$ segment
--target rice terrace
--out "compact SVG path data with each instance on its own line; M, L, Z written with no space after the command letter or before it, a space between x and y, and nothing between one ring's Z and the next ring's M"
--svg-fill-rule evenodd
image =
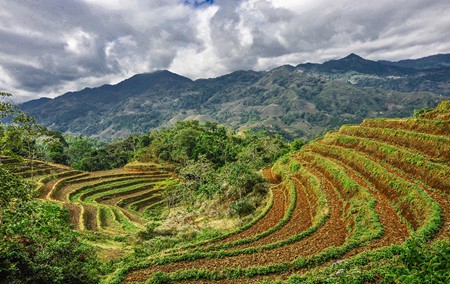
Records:
M209 283L316 284L450 284L450 0L366 1L334 0L141 0L124 1L90 0L61 1L49 0L33 1L0 0L0 284L205 284Z
M442 101L438 107L415 118L366 119L360 125L347 125L279 158L273 165L262 170L261 174L271 185L263 207L253 218L239 228L212 237L199 240L192 239L144 256L125 257L104 279L104 283L262 283L294 283L381 282L412 281L408 277L422 277L431 283L439 283L449 276L450 197L450 101ZM118 169L90 172L78 171L66 166L3 156L1 160L2 167L27 179L38 181L37 195L39 199L58 204L67 210L72 228L81 232L86 242L98 247L98 252L105 259L114 259L131 253L121 239L143 230L148 222L167 208L169 191L183 182L170 167L151 163L132 163ZM437 275L434 271L445 274Z

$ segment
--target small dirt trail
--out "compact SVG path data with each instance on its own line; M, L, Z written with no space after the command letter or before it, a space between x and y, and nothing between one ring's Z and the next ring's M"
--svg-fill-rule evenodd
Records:
M123 283L129 283L147 280L155 271L170 272L194 268L212 271L214 270L219 271L225 267L229 268L246 267L273 264L281 262L290 262L300 256L304 257L312 255L332 246L340 246L345 242L346 234L346 225L341 219L343 211L343 204L334 189L330 181L324 178L323 181L323 189L325 194L327 194L330 201L330 216L323 226L319 227L316 232L305 238L294 243L270 250L264 250L251 254L240 255L218 259L201 259L194 261L187 261L158 266L153 266L143 269L131 272ZM311 173L315 175L319 173L310 170Z

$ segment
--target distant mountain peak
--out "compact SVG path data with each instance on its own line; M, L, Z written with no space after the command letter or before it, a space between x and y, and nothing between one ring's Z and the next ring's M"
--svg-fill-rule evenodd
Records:
M143 73L137 74L133 76L130 78L128 79L135 78L172 78L184 81L192 81L192 80L188 78L172 72L168 70L155 70L157 71Z
M350 123L367 116L390 115L395 114L410 115L413 109L434 105L441 96L450 96L450 55L436 55L425 58L395 62L382 62L364 59L353 52L345 57L320 64L309 63L296 66L284 65L268 71L237 71L214 78L192 80L167 70L162 70L134 75L114 85L109 84L68 93L53 99L42 99L23 103L20 107L35 117L39 123L52 129L74 133L81 133L105 138L124 137L130 133L145 132L170 125L173 121L196 117L209 117L222 124L243 129L252 128L269 130L283 133L289 137L312 137L328 127L335 127L344 122Z
M354 60L367 60L362 57L354 53L350 53L350 54L343 58L341 59Z
M353 53L351 53L342 59L362 59L366 60L357 54L352 52Z

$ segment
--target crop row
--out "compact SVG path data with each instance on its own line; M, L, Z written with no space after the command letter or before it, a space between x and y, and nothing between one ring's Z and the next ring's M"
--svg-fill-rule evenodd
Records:
M318 154L331 157L340 160L362 174L366 179L376 186L377 190L385 196L389 201L395 205L401 215L407 220L414 230L430 222L431 218L440 215L441 210L438 204L425 193L418 185L409 182L401 178L373 160L360 153L356 152L351 149L344 148L327 144L314 143L308 146L308 149Z
M363 152L379 161L383 161L398 168L420 180L432 187L440 190L446 194L450 194L450 179L446 178L450 176L450 167L446 165L441 164L430 161L427 157L391 145L383 142L380 142L365 138L355 137L343 135L336 133L326 135L328 136L319 143L340 146Z
M206 283L220 281L227 283L262 282L269 274L271 279L291 277L289 283L296 283L316 279L317 283L328 282L348 283L352 278L360 282L376 280L376 275L384 272L390 261L396 264L401 254L407 251L412 243L425 243L436 237L448 237L450 233L448 226L450 211L448 199L450 187L450 121L441 119L444 115L427 117L440 119L391 119L365 120L361 126L344 126L336 133L328 134L322 139L311 143L291 157L285 156L273 166L267 179L289 186L295 195L295 204L285 209L286 222L279 222L253 236L245 236L241 241L232 237L222 242L192 250L183 251L179 254L163 254L132 267L124 267L115 275L118 282L126 275L125 283L144 280L148 283L162 283L176 281L191 283L200 280ZM351 277L352 272L347 270L355 266L361 267L362 271L354 278L339 277L341 273ZM299 220L311 220L311 225L306 226ZM327 199L325 207L323 201L323 196ZM326 215L321 214L325 208Z
M344 253L352 249L361 245L366 241L372 239L381 233L382 230L376 216L373 211L373 201L368 203L372 203L368 210L373 213L366 212L367 202L356 202L357 196L344 201L346 204L353 204L352 210L355 214L347 216L349 223L351 218L356 225L351 235L345 243L339 248L325 248L321 253L305 257L298 257L292 262L287 262L280 259L270 259L270 262L279 262L264 266L243 268L242 266L238 268L230 268L234 265L228 265L228 268L223 271L217 271L205 270L205 268L178 270L165 275L172 280L201 279L199 278L214 279L218 279L253 276L284 272L288 270L297 269L303 267L315 266ZM328 218L324 218L320 222L306 231L291 238L277 242L277 246L271 245L247 249L250 253L259 254L265 250L272 250L278 247L283 250L290 251L293 244L317 230L317 226L322 226ZM314 240L323 239L327 239L322 234L329 234L329 227L320 233ZM334 217L328 223L338 220L341 213L337 214L334 212ZM158 266L156 270L164 270L167 268ZM324 163L323 166L330 168L330 163ZM221 257L230 256L222 251ZM343 205L335 204L338 208L342 209ZM345 231L345 226L343 223L341 226ZM370 194L364 195L370 199ZM339 182L335 178L333 182ZM346 174L340 172L341 176ZM180 259L174 260L171 261L180 261ZM329 190L333 190L331 185ZM374 234L373 231L379 232ZM158 277L157 273L154 277ZM371 233L366 233L371 230ZM164 260L159 260L159 263ZM317 165L312 166L317 167Z
M347 214L348 223L356 224L351 233L353 235L349 238L349 242L344 246L348 249L360 245L364 242L378 236L382 231L382 230L373 209L374 202L372 197L365 190L365 193L359 193L358 197L350 197L350 195L343 196L343 201L347 204L351 204L350 209L353 214ZM309 229L288 239L271 244L259 247L254 247L246 249L246 253L258 253L264 250L269 250L279 248L286 250L290 250L289 245L294 243L300 240L317 229L314 226ZM198 255L194 256L184 255L177 259L173 259L167 262L186 260L200 259ZM329 170L332 169L334 174L339 173L339 177L344 177L346 173L334 171L338 169L338 167L334 167L330 168L330 163L326 163L322 161L324 167L328 167ZM344 181L343 187L358 187L349 180L346 184ZM233 255L222 251L220 257L231 256ZM327 218L323 218L317 225L323 225ZM166 262L168 260L159 259L157 263ZM186 273L186 271L181 270L175 273L181 274ZM334 182L339 182L339 178L333 177ZM367 200L361 197L362 201L358 201L361 195L367 198ZM211 254L207 258L212 258L215 256ZM372 205L366 210L368 203ZM340 218L339 216L335 216L334 219ZM236 249L233 253L239 252ZM166 269L160 267L157 269ZM323 232L326 233L327 229Z
M90 176L91 175L87 174L75 176L60 180L57 184L55 184L49 196L53 199L63 201L68 200L71 195L75 194L74 191L81 191L91 186L96 185L96 186L107 185L112 182L126 181L130 179L144 177L146 177L142 175L128 174L122 174L99 176Z
M408 148L421 152L437 161L442 161L446 162L450 160L450 139L446 137L421 133L410 131L395 129L378 128L358 126L342 126L339 130L340 134L365 138L369 138L375 140L385 142L389 144Z
M219 271L214 271L202 269L196 269L180 270L166 274L157 273L153 275L153 279L160 277L166 277L171 280L200 279L234 279L238 277L251 277L294 270L307 267L314 267L328 260L338 257L355 248L363 244L363 241L359 242L364 235L367 238L373 238L373 234L364 234L364 232L368 232L365 227L366 223L357 217L355 218L358 222L355 228L360 228L351 234L354 239L349 239L345 244L340 247L325 250L318 254L305 258L299 258L292 263L278 263L270 265L244 268L229 268ZM310 166L314 167L331 179L335 179L334 186L338 188L337 180L341 182L340 189L341 197L346 196L350 196L355 199L355 204L359 204L367 211L367 204L362 204L358 201L361 192L357 185L352 184L352 179L348 177L346 178L344 173L338 171L340 167L326 159L320 158L314 153L309 154L303 153L302 158L307 160L309 155ZM436 231L440 224L439 215L439 208L435 207L431 214L426 215L427 221L414 235L430 236ZM372 210L372 221L377 219ZM361 216L366 215L368 212L361 212ZM346 153L341 153L342 157L347 157ZM347 212L356 212L354 208ZM371 204L373 210L373 201L368 203ZM356 160L354 156L349 159ZM384 173L379 168L379 173ZM340 155L334 158L340 158ZM377 224L376 220L373 224Z
M410 131L430 134L435 135L441 135L449 138L450 132L450 120L439 120L417 119L365 119L361 124L361 126L373 127L395 129L400 129Z
M145 222L141 212L162 200L161 193L166 185L177 185L172 174L161 170L149 171L130 171L122 169L89 173L84 173L63 169L63 171L44 177L39 188L41 198L59 202L68 209L71 216L71 222L75 228L80 230L97 231L114 235L140 230Z

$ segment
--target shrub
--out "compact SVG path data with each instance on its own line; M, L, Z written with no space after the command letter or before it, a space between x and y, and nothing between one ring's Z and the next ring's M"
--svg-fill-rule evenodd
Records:
M31 188L23 179L0 168L0 189L2 200L0 207L2 222L0 230L0 278L7 283L98 283L98 263L93 252L87 247L79 242L77 233L71 230L68 221L68 213L55 204L51 203L43 203L33 199Z
M255 208L254 206L250 204L247 200L237 200L230 205L230 215L237 215L242 217L250 214L254 212Z
M406 242L403 250L400 255L400 259L404 265L394 268L393 278L397 279L400 283L446 283L450 277L450 246L446 243L437 243L433 248L422 242L412 239L411 239Z

